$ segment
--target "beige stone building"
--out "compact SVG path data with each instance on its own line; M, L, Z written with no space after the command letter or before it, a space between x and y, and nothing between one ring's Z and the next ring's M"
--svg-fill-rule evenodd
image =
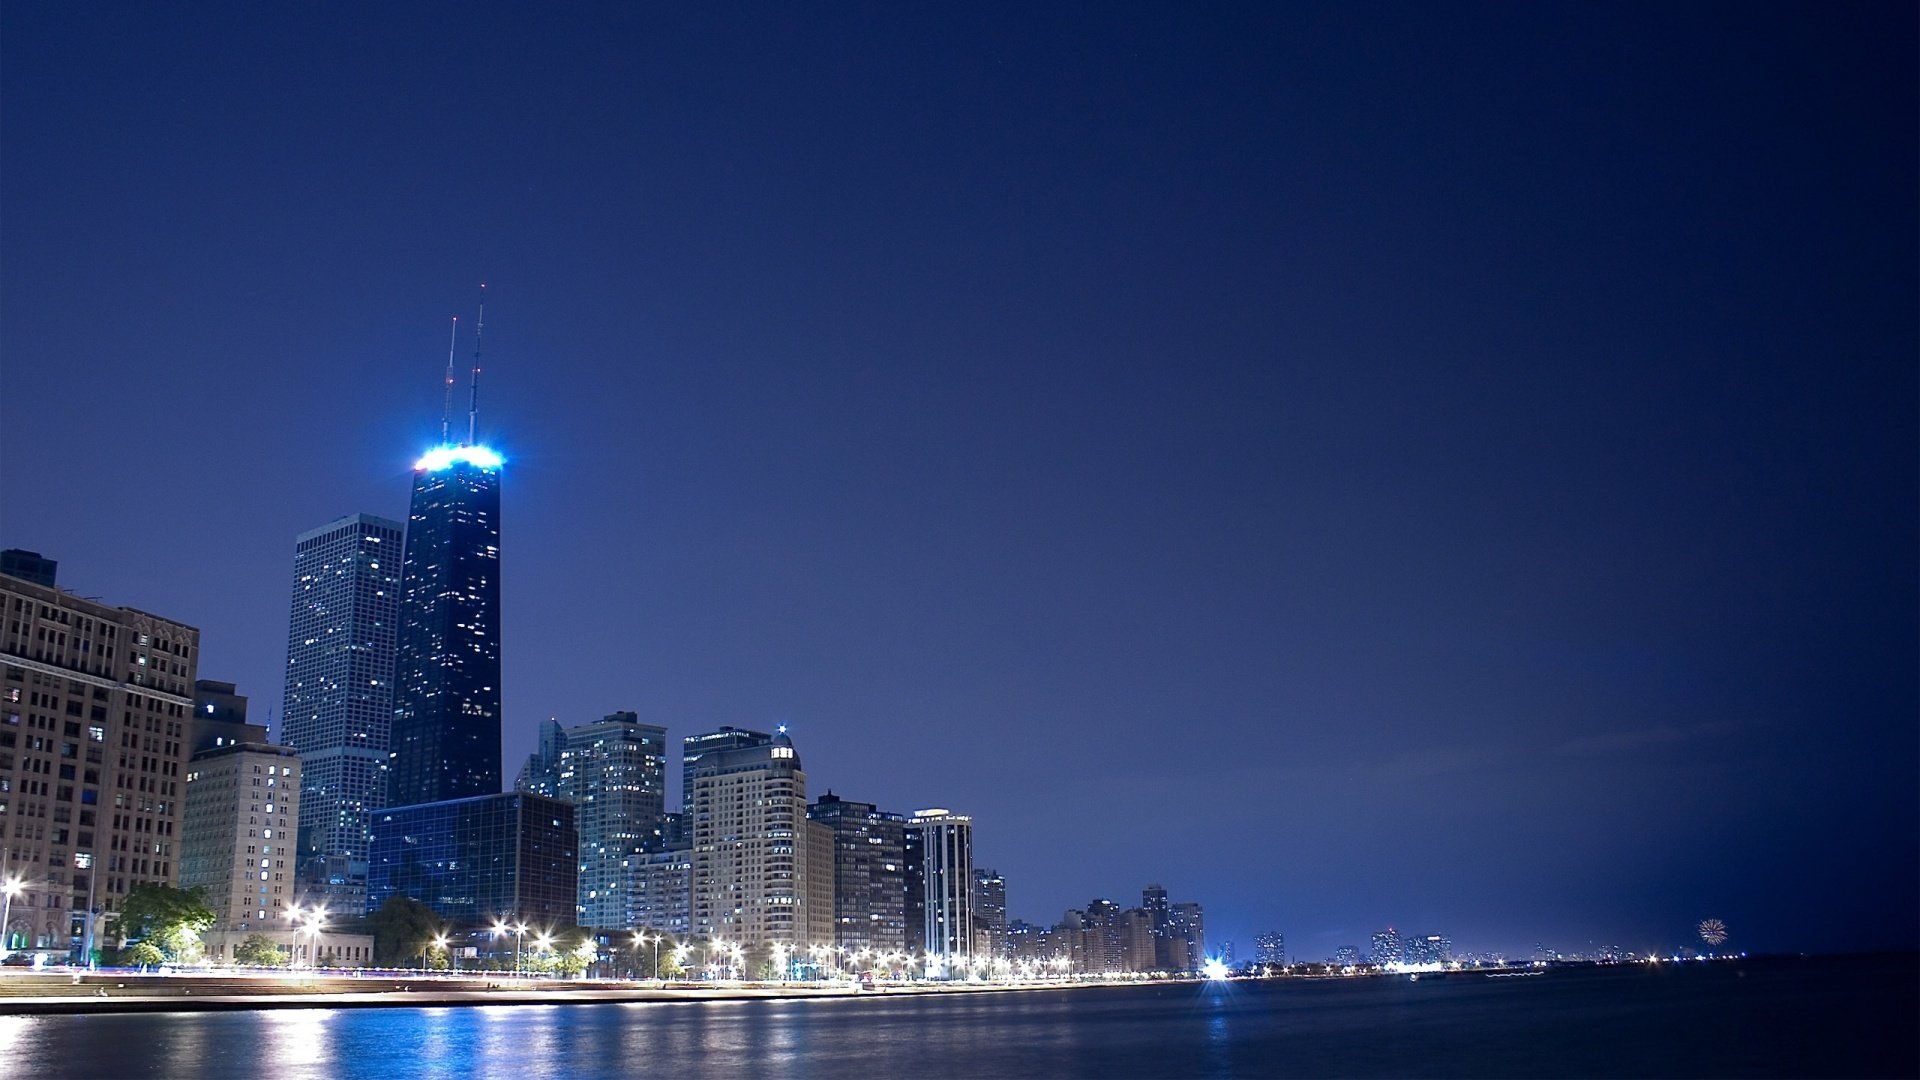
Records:
M88 920L90 909L110 921L129 891L142 883L175 884L178 877L178 845L199 634L194 627L137 610L86 600L53 586L48 572L45 583L0 574L0 880L18 881L0 952L27 949L60 960L110 938L110 931Z
M289 910L295 902L295 847L300 789L300 759L290 747L250 742L216 747L192 756L186 773L185 806L180 839L180 886L203 889L216 917L215 930L245 931L287 928Z
M760 743L702 753L691 775L692 854L691 929L695 936L744 946L779 945L802 950L813 944L832 944L831 834L822 837L808 830L805 775L791 741L782 733ZM817 898L811 867L819 858L827 883L824 904Z

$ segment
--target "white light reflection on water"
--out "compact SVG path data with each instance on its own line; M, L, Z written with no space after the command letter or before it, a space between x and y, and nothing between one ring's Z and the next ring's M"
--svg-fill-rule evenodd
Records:
M262 1029L260 1043L271 1049L271 1070L263 1069L290 1080L302 1080L307 1077L324 1078L332 1076L337 1051L334 1045L334 1021L338 1014L337 1009L267 1009L254 1016ZM203 1036L210 1025L202 1022L182 1026ZM182 1062L200 1062L208 1059L197 1053L188 1053L177 1058ZM195 1016L195 1021L206 1021L207 1016Z

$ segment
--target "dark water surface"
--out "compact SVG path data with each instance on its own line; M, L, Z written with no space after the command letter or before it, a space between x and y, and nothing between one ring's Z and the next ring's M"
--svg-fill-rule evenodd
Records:
M1562 970L1524 979L1455 975L1439 982L1386 978L1121 987L1029 993L729 1002L404 1009L304 1009L252 1012L0 1018L0 1071L10 1077L218 1077L251 1078L471 1076L541 1078L620 1076L694 1077L1677 1076L1913 1076L1920 1072L1920 966L1912 956Z

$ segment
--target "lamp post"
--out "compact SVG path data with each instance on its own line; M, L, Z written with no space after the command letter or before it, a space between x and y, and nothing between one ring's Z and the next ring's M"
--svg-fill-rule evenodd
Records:
M452 967L451 954L448 950L448 936L443 932L435 936L432 943L436 949L448 953L450 969Z
M660 979L659 956L659 948L663 940L663 935L656 932L651 939L653 950L653 978L657 983Z
M11 952L10 911L11 901L24 887L22 880L17 874L0 881L0 922L0 958L7 955Z
M515 964L515 971L516 975L522 974L522 942L524 935L528 928L527 923L521 922L515 926L516 943Z

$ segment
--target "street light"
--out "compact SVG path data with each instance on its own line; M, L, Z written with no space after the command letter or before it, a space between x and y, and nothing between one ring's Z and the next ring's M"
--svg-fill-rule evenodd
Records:
M310 935L309 950L309 956L310 966L317 967L317 941L324 927L326 912L325 907L320 907L308 915L305 929Z
M438 950L446 952L449 940L447 935L443 932L435 936L432 941L433 946ZM448 952L450 966L451 968L451 953Z
M515 956L516 964L515 971L517 975L522 974L522 938L529 927L524 921L514 927L516 938L516 952Z
M0 893L4 898L0 903L0 956L8 955L11 950L10 907L13 897L24 889L23 881L19 875L12 875L0 882Z

